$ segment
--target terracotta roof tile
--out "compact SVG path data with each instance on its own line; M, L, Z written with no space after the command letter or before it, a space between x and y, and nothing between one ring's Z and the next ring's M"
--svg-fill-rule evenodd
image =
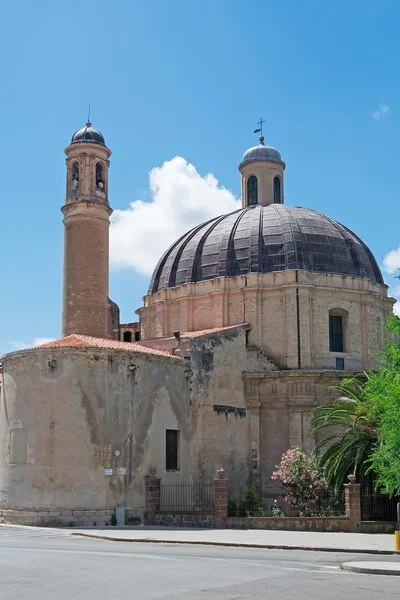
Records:
M122 350L127 350L131 352L137 352L143 354L154 354L152 355L167 357L176 360L182 360L180 357L172 355L170 352L163 350L141 346L135 343L124 342L99 338L77 334L74 334L63 338L33 347L30 349L67 347L74 348L98 348Z
M181 338L185 337L191 339L206 335L213 334L231 329L232 329L244 326L248 324L240 324L238 325L234 325L209 329L195 331L189 332L181 332Z
M184 338L192 339L206 335L209 335L228 330L236 328L249 327L249 323L240 324L234 325L215 328L201 330L185 332L181 331L179 337ZM139 344L146 344L146 342L155 342L163 340L175 340L175 336L171 335L162 337L144 339L139 342Z

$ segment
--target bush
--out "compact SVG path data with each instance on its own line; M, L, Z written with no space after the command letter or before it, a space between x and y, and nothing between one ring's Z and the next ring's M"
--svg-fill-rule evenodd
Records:
M272 475L272 479L281 485L286 503L295 508L299 509L300 515L309 516L314 516L318 513L320 502L320 497L326 495L327 490L326 481L316 456L305 452L298 446L294 446L282 455L281 461Z
M249 487L244 500L231 500L228 504L228 517L238 517L261 516L265 513L265 506L262 502L262 494L260 489L255 487Z
M141 518L138 516L134 516L128 515L130 516L126 516L125 520L125 524L127 525L131 525L135 526L140 524L141 522Z

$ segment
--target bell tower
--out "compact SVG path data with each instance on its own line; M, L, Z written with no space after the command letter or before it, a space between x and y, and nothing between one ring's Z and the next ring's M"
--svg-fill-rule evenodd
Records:
M110 151L107 147L103 135L88 122L85 127L79 130L73 135L71 142L65 150L66 157L66 198L62 210L64 217L64 251L62 317L62 337L76 333L96 337L107 338L110 334L108 323L109 251L109 218L112 212L108 200L108 175Z

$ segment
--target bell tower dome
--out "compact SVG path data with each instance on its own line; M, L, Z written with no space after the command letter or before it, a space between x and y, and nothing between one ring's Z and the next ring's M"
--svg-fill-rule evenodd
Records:
M108 319L109 253L109 218L112 212L108 200L108 175L110 151L106 145L103 135L88 122L85 127L79 130L73 135L70 143L65 150L66 157L66 199L62 209L64 217L64 256L63 281L62 335L67 336L75 333L107 338L109 334Z
M241 162L238 167L241 174L242 202L242 208L254 205L284 204L284 185L283 174L286 165L282 160L279 151L272 147L265 145L262 133L262 123L264 122L261 118L260 122L261 128L254 131L256 133L260 132L259 145L248 149L244 154Z

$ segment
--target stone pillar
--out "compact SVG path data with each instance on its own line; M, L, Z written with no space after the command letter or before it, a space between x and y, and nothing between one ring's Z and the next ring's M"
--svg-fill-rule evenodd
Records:
M228 514L229 483L228 479L225 476L224 468L217 471L217 476L214 482L214 491L215 513L215 527L220 528L225 528Z
M145 524L149 525L153 525L155 522L155 514L160 505L160 490L161 478L156 478L155 473L145 478L145 509L144 518Z
M349 519L350 525L350 531L359 531L361 527L361 484L350 483L344 485L345 491L345 501L346 515ZM353 476L349 476L349 480L350 478Z

